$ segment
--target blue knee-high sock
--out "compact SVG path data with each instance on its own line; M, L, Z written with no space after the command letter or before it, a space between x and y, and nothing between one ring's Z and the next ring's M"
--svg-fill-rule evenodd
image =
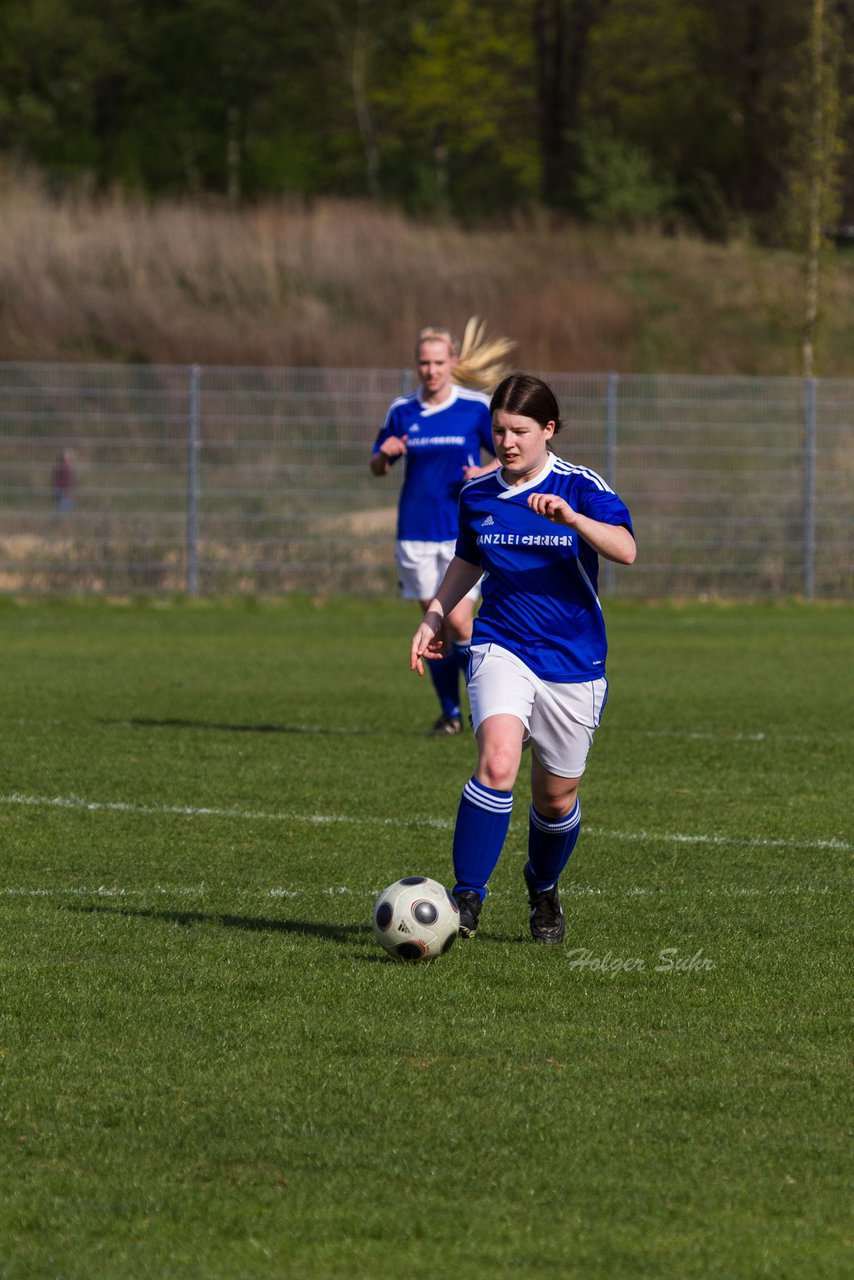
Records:
M528 863L525 868L525 878L532 889L539 891L550 888L555 884L564 868L576 844L580 832L581 822L580 802L577 798L573 810L565 817L553 823L545 819L531 805L529 819Z
M454 653L450 652L441 658L429 661L427 665L443 714L447 716L460 717L461 712L459 698L459 668Z
M454 837L453 853L454 871L456 879L455 889L476 891L483 900L486 893L486 886L500 855L509 827L513 801L512 792L492 789L479 782L473 776L464 787L459 804Z

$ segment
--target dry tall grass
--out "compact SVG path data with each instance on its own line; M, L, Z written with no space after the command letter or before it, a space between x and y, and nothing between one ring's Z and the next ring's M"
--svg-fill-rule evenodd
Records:
M490 331L516 338L518 365L545 370L798 374L801 271L793 257L740 244L722 248L689 238L618 234L546 222L487 230L419 224L391 210L363 203L326 200L308 204L284 201L239 211L208 205L71 194L51 200L36 181L16 179L0 188L0 360L99 360L166 363L399 366L410 361L414 333L427 322L459 330L471 313L486 317ZM853 367L846 340L854 315L854 264L840 261L834 273L818 373L850 375Z

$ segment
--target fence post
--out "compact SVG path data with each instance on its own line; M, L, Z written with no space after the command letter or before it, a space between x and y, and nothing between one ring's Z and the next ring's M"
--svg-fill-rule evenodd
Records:
M804 527L803 550L803 591L806 599L813 599L815 590L816 513L815 506L815 470L817 438L816 392L817 388L816 379L811 377L805 379L804 394L805 429L804 480L804 504L803 517Z
M186 572L186 588L188 595L196 595L198 588L197 538L199 419L199 390L200 372L198 364L189 367L189 404L187 445L188 457L187 519L186 542L187 561Z
M605 403L605 480L612 489L616 489L617 420L619 375L614 371L607 373ZM603 578L606 593L610 595L614 591L616 579L615 564L609 560L605 560Z

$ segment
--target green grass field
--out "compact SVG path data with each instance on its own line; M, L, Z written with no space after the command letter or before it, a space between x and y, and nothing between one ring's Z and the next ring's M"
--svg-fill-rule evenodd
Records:
M394 600L269 603L0 602L2 790L2 1158L0 1162L0 1278L196 1278L232 1280L402 1276L529 1278L841 1277L850 1274L850 1016L846 980L852 833L852 607L611 604L611 701L581 790L585 828L564 880L569 934L563 948L537 948L528 937L523 883L528 785L520 779L513 825L476 940L423 967L386 960L368 927L375 893L399 875L421 873L449 882L453 814L474 760L472 739L427 740L421 732L435 715L430 687L406 668L414 610Z

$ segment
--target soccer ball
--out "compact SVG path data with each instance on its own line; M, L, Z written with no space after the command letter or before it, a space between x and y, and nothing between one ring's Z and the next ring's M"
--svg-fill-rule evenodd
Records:
M445 953L457 938L459 927L459 910L452 896L444 886L429 878L414 876L404 878L388 886L377 898L373 913L373 928L376 939L384 949L396 958L407 961L431 960Z

